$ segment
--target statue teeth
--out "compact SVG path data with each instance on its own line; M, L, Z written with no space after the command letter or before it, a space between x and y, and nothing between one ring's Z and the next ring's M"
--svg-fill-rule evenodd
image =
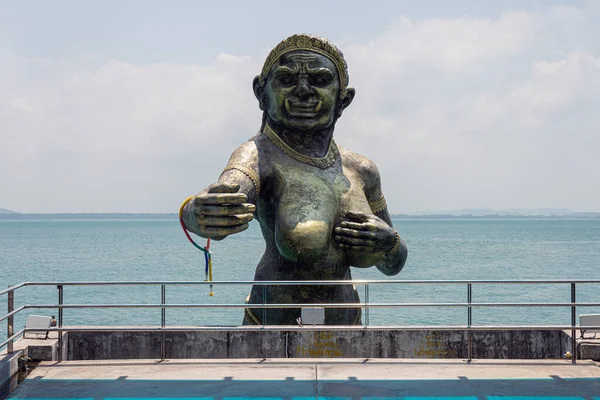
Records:
M314 108L308 105L302 106L304 105L292 105L292 103L287 99L286 98L284 102L286 110L290 113L296 112L307 113L318 113L320 110L322 106L322 101L319 101Z

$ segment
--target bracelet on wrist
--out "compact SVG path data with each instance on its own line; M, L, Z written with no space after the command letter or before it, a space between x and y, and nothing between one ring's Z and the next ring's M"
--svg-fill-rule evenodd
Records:
M395 254L399 249L401 240L399 235L397 231L395 231L395 242L393 247L385 252L386 256L386 257L392 254Z

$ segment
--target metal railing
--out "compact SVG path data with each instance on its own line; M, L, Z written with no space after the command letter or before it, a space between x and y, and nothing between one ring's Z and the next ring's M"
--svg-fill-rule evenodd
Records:
M472 332L490 330L570 330L572 341L572 362L576 364L577 356L576 330L600 330L600 326L577 326L577 307L600 307L600 302L577 302L576 289L579 284L600 284L600 280L575 280L362 280L300 281L161 281L67 282L24 282L0 291L0 296L7 295L7 314L0 318L0 322L7 320L7 339L0 344L0 349L7 345L7 353L14 353L14 340L28 332L39 332L40 328L30 329L26 328L14 332L14 316L27 309L58 309L58 319L56 328L47 328L47 332L58 332L58 353L60 362L62 354L64 331L81 332L163 332L161 344L161 357L165 359L165 332L190 331L237 331L260 330L294 331L387 330L403 330L407 331L428 330L434 331L457 330L468 332L468 360L472 360ZM228 326L168 327L166 323L166 310L170 308L176 309L207 308L252 308L261 310L304 307L341 308L364 308L364 325L343 326L335 325L288 325ZM160 327L63 327L64 317L62 310L80 308L134 308L161 309ZM225 304L169 304L166 300L166 286L194 286L196 285L250 285L263 287L263 303ZM498 307L567 307L571 309L571 325L473 325L472 308L496 308ZM370 285L414 285L418 284L435 285L467 285L467 301L455 303L444 302L436 303L374 303L369 301ZM160 304L64 304L64 291L66 286L160 286L161 290ZM362 285L364 289L364 301L355 303L324 303L276 304L266 303L266 287L271 286L302 286L312 286ZM369 310L383 308L427 308L446 307L467 309L467 325L442 326L436 325L417 326L383 325L369 325ZM569 285L571 301L566 303L545 302L472 302L473 285L562 285ZM58 293L58 304L26 304L15 308L14 303L16 290L30 286L56 286Z

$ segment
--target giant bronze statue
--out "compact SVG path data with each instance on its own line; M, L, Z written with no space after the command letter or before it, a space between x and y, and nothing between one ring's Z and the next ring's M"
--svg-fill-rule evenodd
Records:
M337 145L333 137L336 122L355 97L355 89L348 86L349 79L346 62L341 51L326 39L305 34L296 34L282 41L270 52L259 75L253 81L254 92L263 115L260 131L234 151L218 181L197 194L183 209L183 221L188 230L202 237L218 240L245 230L253 218L258 219L266 244L266 250L256 269L255 280L352 280L350 267L365 268L374 266L385 275L392 276L401 272L407 257L407 247L393 227L381 186L377 165L365 157ZM360 301L357 291L352 284L337 286L268 286L266 292L258 285L252 287L248 304L262 304L264 293L268 304L313 303L351 303ZM270 309L264 314L256 309L246 308L244 324L296 324L301 309ZM325 323L329 325L352 325L361 323L360 308L325 309Z

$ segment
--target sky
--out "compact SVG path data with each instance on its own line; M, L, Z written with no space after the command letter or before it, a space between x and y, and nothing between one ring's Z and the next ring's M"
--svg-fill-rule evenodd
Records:
M250 85L271 48L287 36L304 32L327 37L343 51L349 66L350 84L356 88L356 98L335 127L335 142L376 162L391 213L472 208L569 208L575 211L600 211L600 1L398 1L220 1L56 1L0 0L0 207L22 212L176 212L184 199L216 181L233 150L257 132L262 117Z

